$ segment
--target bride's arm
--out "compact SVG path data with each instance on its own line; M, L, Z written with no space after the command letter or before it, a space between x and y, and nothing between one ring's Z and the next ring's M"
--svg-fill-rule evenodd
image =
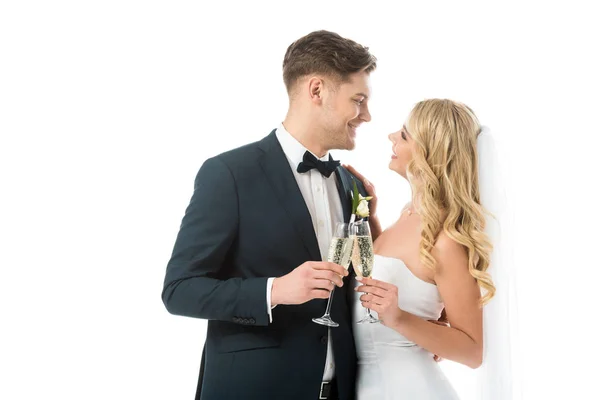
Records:
M370 216L368 222L369 220L369 225L373 242L379 237L382 232L382 229L381 224L377 216Z
M482 364L483 344L482 311L479 305L480 295L479 286L468 270L468 260L465 248L442 233L431 253L437 261L435 280L444 303L450 327L434 324L398 308L397 304L397 288L393 285L375 281L376 288L367 287L366 291L371 294L367 296L365 305L377 312L385 325L395 330L411 341L439 357L461 363L472 368L477 368ZM363 283L374 282L372 280L363 279Z

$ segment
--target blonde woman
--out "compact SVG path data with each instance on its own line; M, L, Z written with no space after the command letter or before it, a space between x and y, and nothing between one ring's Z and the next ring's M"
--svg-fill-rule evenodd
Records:
M363 317L365 308L375 311L380 323L355 324L354 332L358 360L357 399L458 399L457 395L434 359L433 354L475 368L481 366L483 355L483 324L482 307L495 295L495 286L488 272L492 245L485 232L486 210L481 206L478 173L477 141L481 128L475 115L467 106L450 100L431 99L416 104L401 130L389 135L393 154L388 167L409 181L412 191L412 201L404 207L398 220L383 232L376 213L377 197L371 201L370 225L374 244L375 258L372 279L357 277L354 311L355 320ZM353 169L349 167L364 184L370 195L375 196L374 186ZM445 309L449 325L445 326L429 322L438 319Z

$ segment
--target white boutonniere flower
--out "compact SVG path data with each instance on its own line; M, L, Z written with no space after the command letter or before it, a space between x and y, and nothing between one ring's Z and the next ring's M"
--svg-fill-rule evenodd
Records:
M352 196L352 220L365 218L369 216L369 208L368 201L372 199L372 196L363 197L359 192L355 181L353 181L353 191L351 192Z
M371 196L367 197L363 197L363 196L359 194L359 202L357 207L356 212L357 217L364 218L369 216L369 210L368 201L372 198Z

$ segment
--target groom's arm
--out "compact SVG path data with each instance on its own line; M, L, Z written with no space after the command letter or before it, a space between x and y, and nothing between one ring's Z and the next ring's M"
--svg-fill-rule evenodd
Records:
M193 196L186 210L167 269L162 295L162 299L168 311L173 314L191 317L235 322L243 324L269 325L266 300L267 277L246 279L238 277L223 279L223 271L231 270L228 264L228 255L238 233L238 195L234 178L228 167L218 156L206 161L200 169L196 178Z

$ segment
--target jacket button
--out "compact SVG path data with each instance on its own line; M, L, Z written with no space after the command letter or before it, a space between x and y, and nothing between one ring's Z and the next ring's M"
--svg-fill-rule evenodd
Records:
M322 344L325 344L326 345L328 341L328 340L327 336L322 336L320 340Z

